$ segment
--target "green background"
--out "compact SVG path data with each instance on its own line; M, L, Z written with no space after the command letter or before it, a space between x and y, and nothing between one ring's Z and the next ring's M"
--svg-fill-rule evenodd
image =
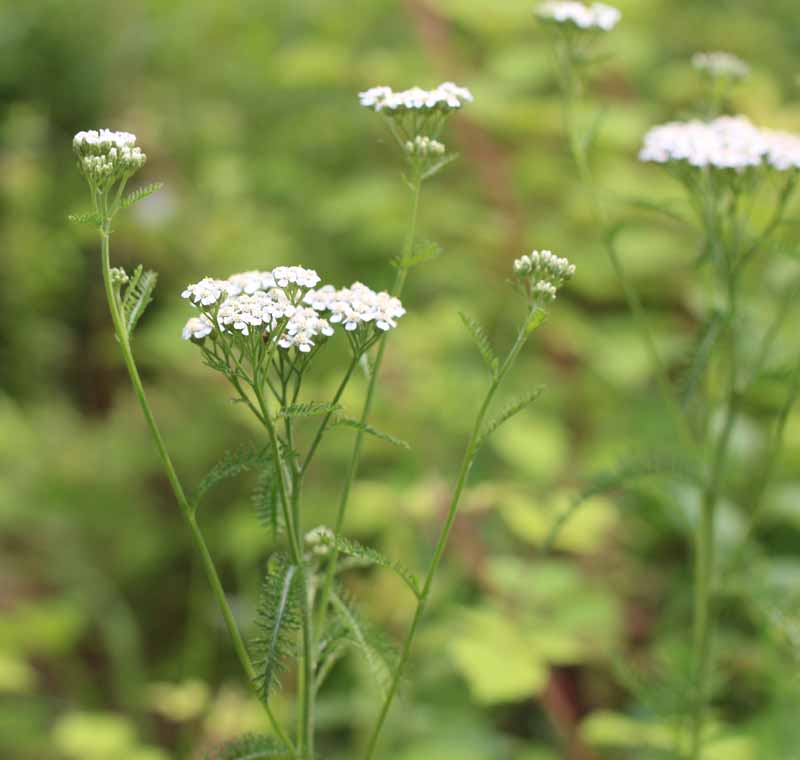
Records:
M0 756L14 760L155 760L200 756L232 735L262 728L260 709L251 703L121 365L104 302L96 234L65 219L89 203L70 148L75 131L101 127L133 131L150 160L134 182L164 181L166 188L118 220L111 258L129 270L138 262L161 273L155 300L136 333L134 348L157 416L184 482L195 484L226 450L259 438L259 431L179 332L190 311L179 295L185 283L253 268L297 263L318 270L325 281L389 287L410 207L397 150L380 119L358 106L357 92L375 84L431 87L448 78L471 88L476 101L450 121L444 140L463 157L424 188L421 235L442 245L444 256L413 271L404 298L408 313L391 339L379 388L376 425L412 443L409 453L369 440L353 500L348 532L419 571L430 554L486 375L457 312L481 319L497 347L508 346L523 310L506 284L512 260L535 246L570 257L579 271L521 359L505 391L510 397L544 383L541 401L499 431L476 464L401 700L395 706L379 755L386 760L521 760L668 757L685 713L687 643L691 612L691 540L697 493L668 479L650 478L586 501L547 556L539 550L556 517L597 474L672 445L650 366L602 247L589 196L578 184L563 141L559 102L545 30L533 20L530 0L349 0L66 2L0 2ZM635 158L642 135L654 123L691 114L702 95L702 83L687 61L696 50L729 49L753 64L753 75L733 94L732 107L762 124L800 131L800 29L795 1L626 0L621 25L601 43L610 56L597 71L587 112L606 109L593 166L615 219L626 220L618 242L676 382L696 334L704 281L695 266L697 235L631 203L680 198L676 184ZM716 649L716 701L707 760L787 760L800 744L798 720L800 418L792 416L766 513L745 566L724 589ZM270 544L254 518L248 476L215 489L199 515L241 624L250 633L257 591ZM375 714L378 694L358 659L341 662L319 703L322 759L355 757ZM745 486L786 381L777 371L735 431L735 472L719 535L723 556L747 528ZM395 577L378 571L349 577L366 613L397 640L409 620L413 602ZM307 491L305 525L331 522L352 437L343 432L327 437ZM754 322L798 271L790 234L751 296ZM330 346L313 377L314 399L332 394L346 358ZM779 343L778 370L796 354L798 315L792 314ZM359 380L344 399L350 413L358 411L364 386ZM288 720L294 690L288 683L276 708Z

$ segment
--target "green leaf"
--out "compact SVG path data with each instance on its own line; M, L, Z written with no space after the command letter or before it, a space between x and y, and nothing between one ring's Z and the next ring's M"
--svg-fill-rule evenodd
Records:
M494 351L487 335L482 326L474 319L460 312L461 319L473 338L487 366L490 370L493 376L496 376L499 366L499 360Z
M271 452L269 446L259 449L251 444L247 444L226 453L220 461L215 464L205 477L201 481L196 490L192 503L197 507L202 499L210 490L221 482L257 468L262 465L268 464L272 466Z
M393 263L400 268L410 269L418 265L437 258L442 254L443 250L437 243L430 241L423 241L417 245L413 252L408 257L395 259Z
M330 413L341 409L341 405L337 403L329 403L310 402L299 404L292 404L281 409L279 413L280 417L305 417L322 415Z
M215 750L212 754L208 755L208 760L278 760L283 759L290 760L294 756L289 753L270 736L250 733L242 736L228 742Z
M88 212L86 213L72 214L68 215L68 221L75 223L84 224L98 228L102 227L103 219L97 212Z
M459 153L449 153L430 166L422 175L422 179L426 180L434 176L441 171L445 167L459 158Z
M342 427L347 427L359 430L399 447L406 449L410 449L410 445L406 442L389 434L379 430L354 418L339 416L329 425L329 428Z
M710 360L724 327L725 318L719 311L714 310L704 326L694 349L687 367L680 381L680 396L684 405L690 404L702 382L709 364Z
M301 625L302 589L298 567L289 563L283 555L275 555L270 561L265 580L262 586L256 623L259 633L253 642L255 653L256 685L262 699L267 700L271 692L280 686L280 676L286 669L285 660L296 656L296 634Z
M365 546L354 540L341 536L333 537L332 542L338 552L357 560L359 564L380 566L392 570L400 577L418 598L420 594L417 579L409 570L402 565L389 559L375 549Z
M252 498L257 519L261 525L271 531L274 542L284 529L282 513L280 508L278 478L271 457L259 474L258 482L252 494Z
M335 591L331 593L331 602L342 625L347 632L348 638L351 643L362 655L379 684L385 689L389 686L392 676L396 654L382 633L377 628L363 620L352 602L342 597L341 593Z
M156 286L157 274L152 271L144 271L140 264L134 272L125 291L121 306L122 315L127 333L130 336L142 315L151 301L153 292Z
M662 454L658 452L653 452L648 455L625 462L613 471L602 472L592 479L564 512L558 517L544 541L542 547L542 552L549 552L555 543L562 529L586 502L595 497L627 486L633 481L657 475L673 477L694 483L699 483L702 477L688 460L684 460L672 453Z
M509 405L496 417L487 425L480 437L479 445L483 444L487 438L506 422L534 402L542 393L544 387L539 387L527 393Z
M137 189L128 194L121 202L121 208L127 208L148 197L162 188L164 183L160 182L156 182Z

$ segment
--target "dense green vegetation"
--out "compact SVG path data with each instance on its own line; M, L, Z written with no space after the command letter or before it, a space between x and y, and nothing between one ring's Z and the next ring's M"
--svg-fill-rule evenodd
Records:
M692 533L699 502L689 454L678 442L648 357L603 249L598 222L568 154L549 45L526 0L380 0L211 3L0 1L0 263L0 755L18 760L157 760L199 756L244 731L265 729L263 714L249 696L119 360L106 311L94 232L67 223L68 214L86 210L86 191L74 166L72 134L99 126L134 131L150 160L136 181L164 181L166 187L119 220L114 257L130 271L140 261L160 274L155 300L137 329L135 347L145 383L185 483L198 484L224 451L258 440L261 431L179 335L187 314L180 289L204 276L289 263L315 267L332 280L389 287L410 203L391 140L378 119L359 107L355 93L375 84L430 86L448 78L470 86L477 100L449 125L447 137L463 157L423 190L421 236L441 244L444 255L413 272L403 300L409 310L387 351L374 424L411 443L410 452L367 440L361 478L354 490L349 533L417 570L427 564L486 373L457 312L478 316L496 345L509 346L519 319L505 283L511 260L534 247L549 248L577 263L578 273L507 384L508 400L544 384L543 397L496 433L478 461L417 645L405 697L395 704L379 756L387 760L670 759L687 716L692 604ZM606 109L592 161L610 211L621 256L644 302L658 348L691 414L715 416L693 393L705 278L696 265L699 235L641 200L683 211L679 189L664 173L635 160L642 136L652 124L695 112L703 87L688 61L696 50L730 49L751 63L754 72L732 95L730 108L759 122L800 132L800 43L793 0L704 2L626 1L581 117ZM799 417L790 414L758 524L750 526L752 499L797 358L798 223L792 219L747 290L747 351L757 354L777 306L785 299L786 316L766 369L747 392L733 436L717 541L721 562L707 760L784 760L796 752L800 620ZM253 515L254 472L209 490L199 515L242 627L250 634L270 540ZM319 701L320 758L349 760L365 744L379 693L357 657L340 662ZM348 577L366 615L396 641L414 610L400 578L372 569ZM343 430L325 441L306 493L307 524L330 523L353 435ZM331 355L314 371L320 399L332 396L338 378ZM287 719L294 693L288 686L275 697L276 711ZM344 407L358 411L364 388L360 379L344 397ZM553 526L586 495L556 535ZM714 367L699 386L715 388Z

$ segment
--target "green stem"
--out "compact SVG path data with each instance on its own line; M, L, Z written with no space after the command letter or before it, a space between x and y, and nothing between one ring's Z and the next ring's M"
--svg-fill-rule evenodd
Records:
M101 233L101 249L103 278L108 305L117 339L134 391L154 440L173 493L188 525L193 542L222 615L236 654L251 686L255 683L255 672L244 642L227 599L218 574L191 505L186 497L149 404L133 355L110 275L110 219L106 218ZM293 744L283 731L266 702L262 702L271 726L284 745L294 752Z
M723 425L714 449L708 481L704 489L695 543L695 579L693 645L693 663L696 701L692 717L691 726L689 756L690 760L699 760L702 756L703 732L709 700L709 679L711 660L711 646L713 627L713 606L715 563L715 536L716 512L721 495L724 470L731 437L738 413L738 354L736 334L736 297L737 281L732 265L735 257L731 254L727 259L728 318L727 323L727 332L729 344L729 366Z
M417 604L413 619L401 649L400 657L388 691L368 743L364 760L372 760L384 724L400 683L405 666L409 658L413 642L426 608L435 576L447 545L451 530L457 515L459 503L480 444L482 427L490 405L503 379L527 340L529 334L527 326L533 314L532 312L521 329L513 346L502 365L494 377L476 417L463 458L444 524L442 526Z
M254 382L252 387L259 405L272 450L278 476L280 498L286 523L292 561L297 567L302 590L302 623L303 671L300 697L302 702L301 715L301 728L298 738L298 756L312 760L314 739L313 732L313 632L308 594L308 579L302 553L302 537L299 519L300 480L293 471L292 492L290 496L276 431L261 387L258 382Z
M357 431L347 474L338 507L334 531L337 537L342 533L352 486L357 475L364 436L364 428L370 416L374 399L375 390L385 351L388 333L380 339L372 370L360 419L360 426ZM401 297L408 271L406 263L413 250L416 233L421 191L422 179L417 175L412 184L412 206L410 220L394 285L391 292L394 297ZM338 545L335 544L327 569L319 604L317 628L321 635L324 628L327 611L339 556Z

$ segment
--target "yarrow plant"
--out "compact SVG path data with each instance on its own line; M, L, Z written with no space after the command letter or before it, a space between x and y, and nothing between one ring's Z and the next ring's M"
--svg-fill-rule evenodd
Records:
M342 535L350 491L358 469L364 434L404 447L403 442L370 426L369 418L388 334L401 326L406 311L399 297L410 269L440 253L436 245L415 243L421 184L453 159L439 139L446 117L473 99L468 90L447 82L432 91L374 88L360 95L361 104L385 116L400 145L413 198L408 232L400 256L393 262L398 272L392 292L377 292L359 281L343 288L323 283L317 271L296 265L237 273L224 278L206 277L186 286L181 295L192 312L180 336L196 346L205 364L225 377L237 399L251 412L263 430L264 441L249 449L226 456L187 498L149 404L132 351L131 337L153 294L157 276L138 267L131 275L110 265L110 240L115 214L158 189L154 184L124 196L125 184L146 160L131 133L102 131L78 133L74 142L79 168L89 185L93 209L72 219L99 229L102 267L110 315L129 376L246 677L265 710L273 734L245 737L226 746L219 755L227 760L261 757L315 759L315 702L328 673L347 647L363 650L370 665L379 660L386 693L365 751L366 760L372 758L410 654L473 462L482 444L499 426L533 402L541 391L536 387L488 422L493 400L531 334L543 323L549 306L576 271L568 261L547 251L535 251L515 261L511 281L522 297L521 320L514 343L503 357L496 355L484 330L471 318L462 316L488 368L488 388L477 410L447 512L430 561L420 581L403 566ZM253 467L259 470L258 516L275 546L264 579L256 623L258 634L248 645L242 636L199 525L198 511L204 493L220 479ZM397 657L386 662L345 591L341 556L391 569L399 575L415 599L415 614ZM331 517L331 526L307 526L302 503L303 484L318 447L335 429L355 429L355 440L338 507ZM322 350L344 353L339 383L330 401L305 398L306 380ZM293 735L279 723L270 705L273 692L282 683L290 659L297 658L297 729ZM358 365L366 367L368 380L360 416L348 417L339 403Z

